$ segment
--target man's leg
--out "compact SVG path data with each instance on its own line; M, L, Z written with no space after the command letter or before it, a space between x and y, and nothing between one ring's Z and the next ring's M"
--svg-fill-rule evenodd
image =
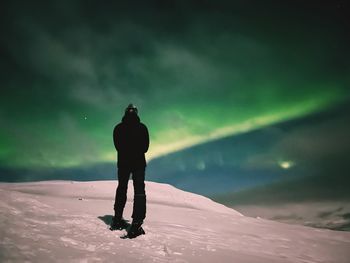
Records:
M123 169L119 168L118 171L118 186L116 190L115 201L114 206L115 216L115 220L119 220L122 219L123 211L126 203L127 197L128 179L129 181L130 171L127 169Z
M145 219L146 213L146 204L145 183L145 170L146 169L143 168L133 171L133 177L132 175L133 180L134 190L134 197L133 212L132 216L133 220L133 223L138 223L142 224L144 219Z

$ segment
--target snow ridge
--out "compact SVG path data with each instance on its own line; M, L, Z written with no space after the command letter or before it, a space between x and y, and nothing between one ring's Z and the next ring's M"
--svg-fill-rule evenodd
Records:
M252 262L347 262L350 257L350 233L317 229L246 217L233 210L202 196L180 190L169 185L150 182L146 182L147 200L147 216L144 226L146 235L130 240L119 239L125 233L121 231L108 231L108 225L112 218L115 189L117 185L117 181L76 182L72 181L49 181L32 183L0 183L0 261L22 262L26 260L36 262L92 262L99 261L126 262ZM128 203L125 209L125 217L129 218L132 211L133 184L129 183Z

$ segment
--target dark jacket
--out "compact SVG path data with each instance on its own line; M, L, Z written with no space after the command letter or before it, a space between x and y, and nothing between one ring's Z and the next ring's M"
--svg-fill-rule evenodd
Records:
M118 152L118 168L125 168L132 169L145 168L146 166L145 153L147 152L149 145L149 135L147 127L142 123L140 121L139 117L135 114L125 114L122 120L122 122L115 126L113 133L113 138L115 147Z

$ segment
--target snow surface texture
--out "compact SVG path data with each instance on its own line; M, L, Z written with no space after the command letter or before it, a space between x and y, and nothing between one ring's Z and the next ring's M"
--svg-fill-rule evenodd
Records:
M33 183L0 183L0 262L132 262L236 262L240 263L309 262L341 262L348 263L350 258L350 233L287 224L261 219L246 217L233 210L202 196L182 191L169 185L150 182L146 182L147 200L147 216L144 226L146 234L135 239L119 239L126 231L110 231L107 224L112 220L115 189L117 185L117 181L78 182L62 181L50 181ZM130 218L132 207L133 186L130 182L127 205L125 211L125 217Z

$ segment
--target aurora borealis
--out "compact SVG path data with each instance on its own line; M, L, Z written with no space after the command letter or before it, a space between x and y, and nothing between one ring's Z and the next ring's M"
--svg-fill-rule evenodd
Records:
M293 1L128 1L127 4L96 1L2 1L0 11L1 22L0 61L1 90L0 105L0 163L1 167L28 168L49 168L76 167L115 161L115 152L112 142L112 131L115 124L120 121L124 108L131 102L138 106L141 119L149 128L151 139L149 159L201 143L319 112L348 101L350 76L349 29L345 1L325 1L315 4Z

